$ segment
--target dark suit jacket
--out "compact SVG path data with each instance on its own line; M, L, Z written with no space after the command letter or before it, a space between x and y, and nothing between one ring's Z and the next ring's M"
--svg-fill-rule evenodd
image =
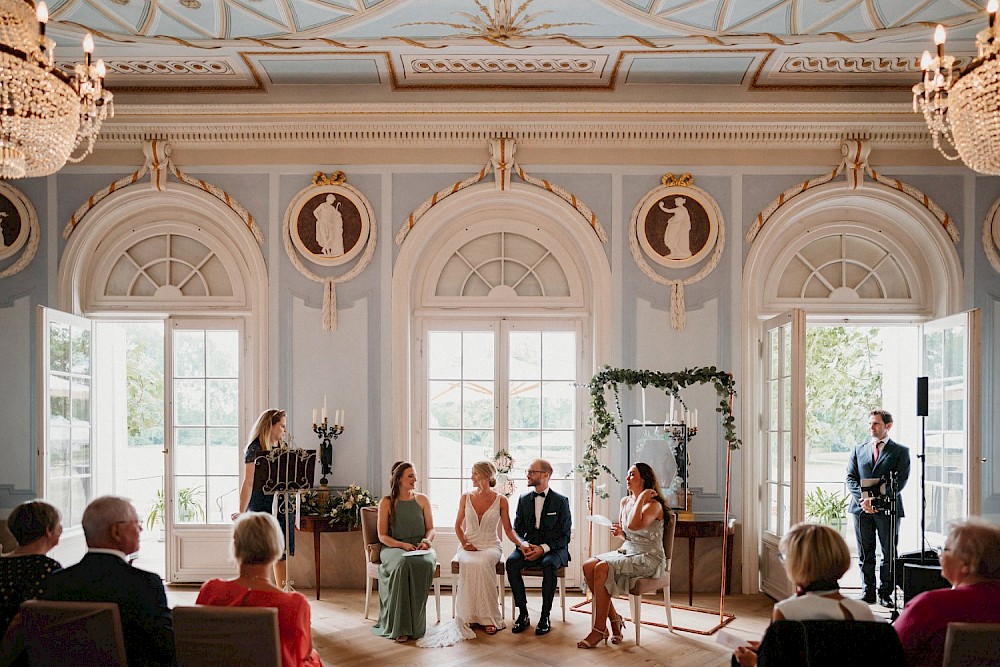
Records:
M534 545L548 544L551 553L561 560L559 567L567 565L570 559L568 548L572 529L572 520L568 498L548 488L542 509L540 526L536 527L534 497L531 492L522 495L518 502L513 526L515 533Z
M888 477L889 472L895 470L897 473L898 487L897 491L901 491L908 479L910 471L910 458L908 448L897 443L890 438L886 442L877 463L873 465L874 446L870 440L855 447L850 456L847 469L847 484L851 497L849 512L856 514L861 513L861 479ZM896 500L899 517L903 517L904 513L900 494L897 493Z
M171 615L162 581L158 575L131 566L115 555L102 553L87 553L79 563L49 576L41 599L60 601L89 601L118 603L123 629L126 652L130 666L149 665L174 665L174 647Z

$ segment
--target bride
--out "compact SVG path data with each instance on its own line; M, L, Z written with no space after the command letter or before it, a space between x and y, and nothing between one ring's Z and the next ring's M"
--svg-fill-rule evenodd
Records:
M480 461L472 466L471 479L474 489L461 497L455 528L461 546L455 557L460 565L456 598L456 619L432 629L416 644L425 648L449 646L476 636L471 626L478 625L490 636L505 627L498 600L496 581L496 565L502 558L500 531L501 524L508 538L517 546L521 541L514 532L510 520L507 498L493 489L496 483L496 468L489 461Z

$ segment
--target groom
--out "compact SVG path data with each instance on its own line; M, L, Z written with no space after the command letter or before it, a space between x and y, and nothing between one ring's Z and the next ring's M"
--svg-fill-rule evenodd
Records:
M521 570L525 567L542 567L542 609L534 634L543 636L551 630L549 617L556 586L556 573L559 568L567 565L570 559L568 548L571 534L572 522L568 498L549 489L549 481L553 471L551 464L545 460L537 459L531 463L527 472L527 484L535 490L527 493L519 499L513 529L521 540L520 546L511 553L506 562L506 570L514 601L519 611L518 617L512 628L513 633L521 633L530 626L525 590Z

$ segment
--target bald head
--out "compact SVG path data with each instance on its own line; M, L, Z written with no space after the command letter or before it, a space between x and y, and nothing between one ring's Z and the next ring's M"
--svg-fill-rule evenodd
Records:
M128 498L113 496L102 496L92 501L85 510L82 519L82 524L88 547L113 549L129 554L138 551L141 527L136 510Z

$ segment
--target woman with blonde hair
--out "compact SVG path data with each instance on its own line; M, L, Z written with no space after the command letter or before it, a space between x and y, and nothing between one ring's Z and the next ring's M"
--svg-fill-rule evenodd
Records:
M970 519L952 524L940 555L941 574L953 588L927 591L913 598L905 607L894 625L902 643L909 667L939 666L943 663L944 645L948 622L979 623L1000 623L1000 526L981 519Z
M271 449L279 447L286 430L286 411L279 409L267 409L259 416L251 432L252 436L245 453L245 472L239 498L240 511L231 515L234 520L244 512L266 512L276 515L283 536L286 532L284 508L279 502L275 508L274 494L265 494L263 487L266 480L267 465L255 465L258 458L266 455ZM285 584L287 569L287 555L294 555L295 551L294 529L287 530L288 554L284 554L284 541L280 558L276 559L273 567L274 581L281 588ZM294 525L294 516L290 516L287 521L290 527Z
M781 540L779 547L788 578L796 587L795 595L775 604L771 621L788 620L800 621L811 620L850 620L875 621L868 605L864 601L844 597L839 590L839 580L849 569L851 562L849 548L840 533L828 526L809 523L799 523L792 527ZM751 641L748 646L735 649L734 659L742 667L751 667L757 663L757 651L761 642Z
M521 541L513 530L509 515L508 499L494 490L496 483L496 469L490 461L479 461L472 466L471 479L473 490L461 496L455 529L460 545L456 558L460 565L456 598L456 617L452 622L439 626L416 644L424 648L449 646L464 640L475 638L474 626L481 626L486 634L493 635L505 627L498 600L496 566L502 557L500 533L501 525L514 546L520 546Z
M416 491L417 478L412 464L401 460L392 466L390 480L390 493L381 499L378 506L378 534L381 545L379 575L379 620L372 629L373 634L393 639L401 643L424 636L426 629L426 602L437 564L436 554L432 548L434 530L431 506L427 496Z
M231 580L211 579L201 587L196 603L211 606L271 607L277 609L282 659L282 667L321 667L321 662L317 653L312 649L311 634L311 611L306 597L296 592L286 593L270 582L269 573L284 548L281 530L275 516L262 512L246 512L237 518L233 530L232 554L239 567L239 576Z

